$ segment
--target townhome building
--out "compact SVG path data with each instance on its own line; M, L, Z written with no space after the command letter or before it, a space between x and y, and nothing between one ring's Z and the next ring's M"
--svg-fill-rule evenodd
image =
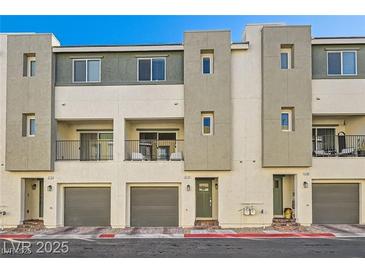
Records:
M206 226L234 227L267 226L279 220L303 225L320 224L365 224L365 37L338 37L312 38L310 25L255 24L246 26L240 43L232 43L230 31L185 31L182 44L91 46L62 46L54 35L33 33L0 34L0 226L14 227L30 220L41 220L46 227L74 226L151 227L183 227Z

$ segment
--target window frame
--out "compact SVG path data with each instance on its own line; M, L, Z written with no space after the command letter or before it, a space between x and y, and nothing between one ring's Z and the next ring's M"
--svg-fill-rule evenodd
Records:
M163 56L159 57L155 56L157 57L138 57L137 60L137 82L161 82L166 81L167 75L167 69L166 71L167 66L166 57ZM162 80L154 80L152 79L153 73L153 64L152 66L153 59L163 59L164 61L164 79ZM140 80L139 77L139 61L142 60L150 60L150 79L148 80Z
M280 69L283 70L288 70L292 69L292 49L290 48L281 48L280 51ZM284 54L282 53L287 54L288 58L287 59L287 66L288 64L287 68L282 68L281 59L281 54Z
M36 119L35 115L27 115L26 120L27 118L26 123L26 136L29 137L35 137L37 129L36 126ZM31 134L31 120L34 120L35 128L35 130L33 134Z
M281 131L288 132L294 131L293 130L293 123L292 119L293 117L292 110L290 109L282 109L280 115L280 123ZM283 129L282 120L282 115L284 114L288 114L288 129Z
M34 62L35 62L36 65L36 57L34 56L28 56L27 59L27 77L34 77L36 76L35 72L36 74L36 67L34 72L33 76L32 74L31 63Z
M333 77L340 76L357 76L358 74L358 70L357 65L358 67L357 56L357 50L330 50L326 52L327 62L327 76L335 76ZM354 53L355 55L355 73L353 74L344 74L343 71L343 53ZM330 74L329 71L329 53L340 53L340 58L341 64L340 69L341 67L341 73L339 74Z
M202 113L201 116L201 131L203 136L212 136L214 133L214 113ZM210 131L209 133L205 133L204 130L204 118L210 118Z
M72 59L72 83L100 83L101 81L101 58L74 58L76 59ZM89 81L88 78L88 62L91 61L99 61L99 80L97 81ZM85 61L86 76L85 81L75 81L75 62L77 61Z
M214 57L212 53L204 53L206 54L201 54L201 71L202 75L210 75L214 73ZM209 58L210 62L209 71L210 69L209 73L204 73L204 58Z

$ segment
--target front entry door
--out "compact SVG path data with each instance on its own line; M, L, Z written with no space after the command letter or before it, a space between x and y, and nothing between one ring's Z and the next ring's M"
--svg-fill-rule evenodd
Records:
M283 215L283 180L281 176L274 176L273 183L273 210L274 216L277 215Z
M210 179L197 179L196 182L196 217L199 218L211 218L212 216L212 180Z
M24 220L34 220L38 219L43 218L43 180L41 179L25 179L25 204L24 202L25 209Z

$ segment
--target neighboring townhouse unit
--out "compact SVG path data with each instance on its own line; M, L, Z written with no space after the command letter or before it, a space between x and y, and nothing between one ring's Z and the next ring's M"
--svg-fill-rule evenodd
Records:
M299 223L303 225L327 223L365 223L365 38L311 38L311 26L263 25L247 25L241 43L232 43L230 31L207 31L185 32L183 44L120 46L62 46L52 34L0 34L0 214L0 225L11 227L32 220L43 220L45 227L70 226L110 226L114 227L169 226L191 227L198 226L242 227L249 226L267 226L275 222ZM282 220L287 211L292 211L292 219Z

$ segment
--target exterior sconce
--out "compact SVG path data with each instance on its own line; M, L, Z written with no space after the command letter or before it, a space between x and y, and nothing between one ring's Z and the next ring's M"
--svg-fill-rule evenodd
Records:
M303 187L305 188L309 188L309 183L306 181L303 182Z
M50 193L53 189L52 185L48 185L47 188L47 189Z
M218 184L216 182L215 186L215 189L218 190Z
M37 185L36 184L32 184L32 190L36 190Z
M187 187L187 191L190 191L190 185L188 183Z

